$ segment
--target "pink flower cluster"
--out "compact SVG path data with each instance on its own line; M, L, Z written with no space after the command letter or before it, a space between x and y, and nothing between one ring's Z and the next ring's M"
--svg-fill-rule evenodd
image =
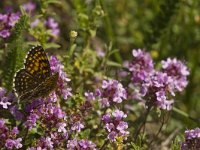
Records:
M75 149L80 150L96 150L96 145L91 141L83 139L82 140L72 139L73 140L68 140L67 147L67 149L72 150L77 150Z
M187 150L191 149L194 150L192 149L196 150L200 149L200 128L196 128L191 130L186 130L185 133L185 141L181 143L181 150Z
M16 22L19 20L20 16L20 14L18 13L9 13L5 14L0 14L0 37L4 38L8 38L9 37L11 33L11 29L15 26Z
M125 88L124 90L123 85L116 80L104 80L102 86L100 90L99 88L96 92L96 95L99 96L101 102L103 107L107 107L115 103L120 103L127 98L127 94Z
M151 107L153 106L166 110L170 110L174 101L174 100L170 97L175 96L175 92L179 92L183 91L186 86L188 82L187 79L188 74L189 76L189 72L186 66L180 61L175 58L173 59L168 58L166 61L162 61L162 69L160 70L155 70L151 56L147 52L143 51L140 49L136 50L133 50L133 59L129 66L129 71L131 72L131 76L132 84L134 85L136 98L144 100L147 107Z
M52 72L54 73L58 72L59 74L58 85L58 89L60 93L63 97L65 99L66 99L73 94L71 94L71 90L68 86L68 82L71 80L67 77L67 75L64 70L64 65L61 64L59 60L58 60L56 56L51 56L50 60L50 64Z
M127 116L128 115L124 114L124 112L117 109L118 110L113 111L111 115L110 113L103 115L102 120L105 124L107 132L109 133L107 137L110 141L116 141L117 138L120 137L124 139L126 139L126 138L129 133L130 132L126 131L128 129L128 125L127 122L123 121L123 119L127 117Z
M66 117L65 111L64 113L61 108L58 107L51 103L47 103L49 104L44 104L40 105L37 109L32 110L28 117L27 118L25 124L24 122L24 126L30 130L31 130L34 128L38 128L38 125L42 125L40 127L41 129L45 129L45 133L38 139L36 141L35 146L30 148L30 149L39 148L45 148L50 149L58 147L58 146L68 139L67 123L65 119Z
M0 139L1 137L0 147L3 148L3 147L9 149L18 149L22 148L23 145L21 144L22 140L22 138L19 138L17 137L19 133L19 131L17 127L15 127L11 129L9 129L6 125L6 124L5 120L1 119L0 120Z
M8 109L9 105L11 105L12 99L13 101L13 96L15 96L11 93L10 92L7 96L7 90L4 88L0 87L0 108L7 109Z

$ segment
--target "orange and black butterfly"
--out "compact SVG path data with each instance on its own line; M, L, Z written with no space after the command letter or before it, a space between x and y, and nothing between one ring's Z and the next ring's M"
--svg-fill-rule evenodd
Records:
M24 63L24 67L16 72L13 83L14 90L20 101L21 102L29 102L34 99L38 98L43 97L43 98L47 96L57 87L57 83L59 74L58 73L52 74L47 56L44 50L41 46L38 46L31 48L26 57Z

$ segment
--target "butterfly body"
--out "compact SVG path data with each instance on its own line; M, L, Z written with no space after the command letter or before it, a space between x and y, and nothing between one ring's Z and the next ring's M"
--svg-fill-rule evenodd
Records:
M16 72L13 83L15 85L13 85L15 92L19 98L20 102L29 102L34 99L48 96L52 91L56 89L59 74L57 73L56 73L52 75L49 62L46 54L44 50L41 46L36 46L38 47L33 47L28 53L26 58L24 62L24 68L23 68Z

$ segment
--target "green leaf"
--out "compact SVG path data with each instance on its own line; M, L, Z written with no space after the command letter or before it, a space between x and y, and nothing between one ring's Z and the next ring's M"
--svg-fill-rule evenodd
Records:
M44 1L44 3L45 5L50 4L60 4L58 5L62 4L61 1L57 0L48 0Z
M5 50L7 53L3 66L3 78L5 86L8 90L11 90L12 88L13 77L17 67L17 69L22 66L23 58L24 60L25 51L23 51L24 47L22 36L22 32L28 27L28 20L29 20L28 16L24 15L22 15L19 20L16 24L12 30L12 33L10 38L9 39L9 43L6 49Z
M109 66L117 67L121 68L122 66L122 65L118 63L113 61L107 60L106 64Z
M180 150L181 149L180 140L180 136L177 136L173 142L172 141L171 149L174 150Z
M115 53L119 52L119 49L115 49L111 51L109 51L108 55L110 56Z
M62 47L58 44L54 43L47 43L43 45L45 49L54 48L56 49Z
M31 42L27 42L26 44L32 46L41 45L40 42L36 41L29 41Z
M88 138L89 134L90 136L91 129L87 129L83 131L80 133L81 138L84 138L82 139L87 138Z
M9 39L9 43L11 43L15 41L16 40L18 40L18 37L21 36L22 32L23 31L28 27L29 17L26 15L22 15L19 20L15 25L13 29L12 30L12 31L11 35Z

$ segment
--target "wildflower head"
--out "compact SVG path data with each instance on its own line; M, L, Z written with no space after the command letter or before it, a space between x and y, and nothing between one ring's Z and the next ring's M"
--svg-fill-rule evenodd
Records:
M130 64L129 66L129 70L131 73L131 77L132 83L135 89L134 94L133 94L135 98L142 100L144 100L147 107L157 107L161 109L167 110L171 110L174 102L174 100L170 97L175 96L175 92L179 92L181 91L186 87L187 83L187 77L189 74L189 72L186 66L180 61L176 59L167 59L167 61L162 61L162 69L160 70L155 70L153 65L153 61L148 53L139 49L140 50L133 50L133 60Z
M19 19L20 18L20 14L18 13L9 13L5 14L0 14L0 37L4 38L8 38L10 35L11 34L11 30Z
M44 23L47 29L49 29L51 32L51 34L54 38L58 38L60 31L58 24L53 18L50 17L48 18L47 19Z
M36 9L36 4L31 1L22 5L23 8L26 12L31 13Z
M72 150L76 149L85 150L96 150L96 145L91 141L84 139L80 140L74 139L70 140L68 140L67 147L67 149Z
M184 89L187 85L188 84L187 77L189 75L189 71L188 69L183 62L180 61L175 58L173 59L169 58L165 61L160 62L162 63L162 67L163 71L164 72L169 76L171 77L173 81L169 84L171 84L170 88L172 89L170 90L178 91L180 92L184 90Z
M118 110L116 110L110 114L110 113L103 115L102 120L104 122L106 130L107 130L108 134L107 138L111 141L116 141L116 139L120 137L126 140L126 138L129 133L127 130L128 129L128 125L127 122L123 121L123 119L127 117L127 116L128 115L124 114L124 112L117 109Z
M133 50L132 53L133 57L134 57L132 61L129 65L129 70L132 74L131 78L133 82L141 82L148 76L150 75L154 68L153 61L150 55L150 54L147 53L140 49L137 50Z
M186 130L185 133L185 142L184 140L181 144L181 150L186 150L193 149L197 150L195 149L200 149L200 128L196 128L191 130Z
M97 90L97 94L100 98L100 102L101 101L103 107L107 107L111 105L112 104L116 103L120 103L125 99L127 98L127 94L125 88L124 90L123 85L116 80L104 80L102 85L101 89L99 89Z
M67 77L67 75L64 70L64 65L61 64L61 63L56 56L51 56L50 61L50 63L51 69L53 73L57 73L57 72L59 73L58 84L57 82L59 92L62 96L65 100L66 99L70 96L72 95L71 90L68 86L68 82L71 80Z

